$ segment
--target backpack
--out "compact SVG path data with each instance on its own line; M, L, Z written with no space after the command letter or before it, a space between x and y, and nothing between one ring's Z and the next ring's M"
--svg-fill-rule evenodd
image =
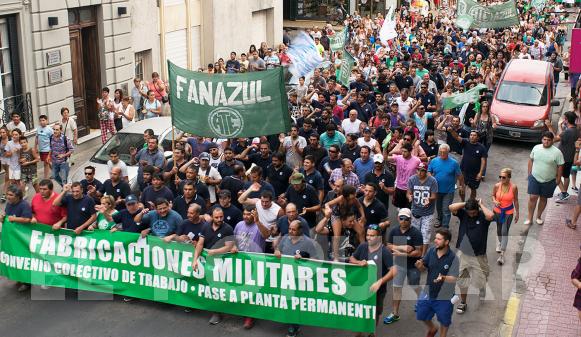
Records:
M63 133L62 137L63 136L64 143L65 153L69 152L68 141L67 137ZM50 140L50 146L52 150L53 139L53 135L51 135Z

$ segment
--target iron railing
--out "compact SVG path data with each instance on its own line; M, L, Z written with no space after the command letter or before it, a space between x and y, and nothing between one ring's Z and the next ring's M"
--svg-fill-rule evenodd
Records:
M17 112L21 115L21 120L25 125L27 130L30 130L34 128L34 120L32 108L31 95L29 92L24 94L5 98L0 100L0 112L2 119L3 125L11 121L11 116L13 112Z

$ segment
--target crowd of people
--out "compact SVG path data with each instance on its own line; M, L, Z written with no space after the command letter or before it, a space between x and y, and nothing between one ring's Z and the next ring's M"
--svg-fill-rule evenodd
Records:
M123 162L115 149L109 153L109 180L97 181L94 167L84 167L85 180L68 183L69 160L77 145L77 128L66 107L61 110L62 120L51 126L46 116L40 116L35 143L29 145L18 113L0 132L0 158L5 171L4 198L8 220L15 223L39 223L75 231L76 235L88 230L127 231L193 245L195 253L193 268L197 268L202 251L212 254L252 252L345 262L365 266L370 259L378 265L378 279L369 290L377 293L377 320L390 325L400 320L400 306L405 279L417 294L416 318L426 324L429 336L446 336L454 309L457 284L460 296L455 311L460 315L467 311L468 286L479 288L484 299L489 268L487 249L489 223L497 222L497 264L504 265L510 225L519 219L518 187L511 181L512 169L502 168L490 196L478 195L478 189L487 176L488 155L498 120L490 111L490 98L483 91L480 100L454 109L443 109L442 100L482 83L493 90L507 62L513 58L543 59L553 63L556 84L565 67L562 5L548 4L542 11L517 1L521 25L505 29L464 31L454 26L453 8L431 11L425 17L406 5L396 11L398 37L382 45L378 35L384 19L382 13L373 18L356 14L345 19L349 37L345 50L357 59L348 83L337 82L343 53L329 50L329 37L339 33L336 27L315 28L309 32L322 56L331 63L289 90L288 107L293 124L288 134L221 140L192 135L177 139L171 160L166 160L152 130L145 131L143 147L131 148L130 162ZM559 201L568 200L569 176L580 163L576 143L580 114L578 110L565 114L556 132L549 122L541 143L532 150L529 165L529 212L525 224L530 226L538 203L536 222L542 224L542 213L556 186L560 187ZM168 88L156 72L146 84L136 77L131 93L125 96L119 88L111 98L106 87L98 101L102 143L118 130L138 120L160 116L168 103ZM285 33L284 43L273 49L265 43L239 55L233 51L226 62L222 59L202 70L210 73L237 73L266 70L291 62L286 52L292 38ZM452 250L451 215L458 217L456 250ZM383 318L384 301L389 287L393 295L391 312ZM138 165L136 186L130 186L127 166ZM581 210L581 203L567 225L573 229ZM397 211L397 224L390 223L388 214L390 208ZM36 192L29 203L25 197L31 183ZM287 334L295 337L300 326L290 325ZM223 317L215 312L209 323L218 324ZM244 318L244 328L252 328L255 319ZM425 287L419 287L422 273L427 272ZM37 178L38 165L43 165L42 178ZM53 181L63 187L57 194ZM436 314L440 327L431 321ZM21 283L19 291L29 287Z

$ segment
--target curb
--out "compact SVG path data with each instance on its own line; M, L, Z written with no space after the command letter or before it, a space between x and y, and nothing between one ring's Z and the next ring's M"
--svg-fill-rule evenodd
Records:
M510 297L507 303L503 320L500 327L499 334L500 337L512 337L515 323L519 312L521 300L521 295L517 293L512 292Z

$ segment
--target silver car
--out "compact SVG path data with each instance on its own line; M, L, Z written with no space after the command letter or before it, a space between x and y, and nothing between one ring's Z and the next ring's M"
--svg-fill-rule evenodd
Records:
M89 165L96 168L95 178L102 182L109 179L109 175L107 163L109 159L109 152L114 149L119 153L120 159L124 161L128 167L129 183L133 190L136 185L136 180L138 168L137 165L130 165L130 159L129 148L134 147L138 149L142 148L144 144L143 133L148 129L152 129L158 138L160 149L163 149L166 160L172 157L172 130L170 117L159 117L140 121L120 130L117 134L110 138L105 144L101 146L89 160L83 163L79 163L77 167L69 177L70 181L80 181L84 179L84 168ZM175 135L177 140L182 133L176 130Z

